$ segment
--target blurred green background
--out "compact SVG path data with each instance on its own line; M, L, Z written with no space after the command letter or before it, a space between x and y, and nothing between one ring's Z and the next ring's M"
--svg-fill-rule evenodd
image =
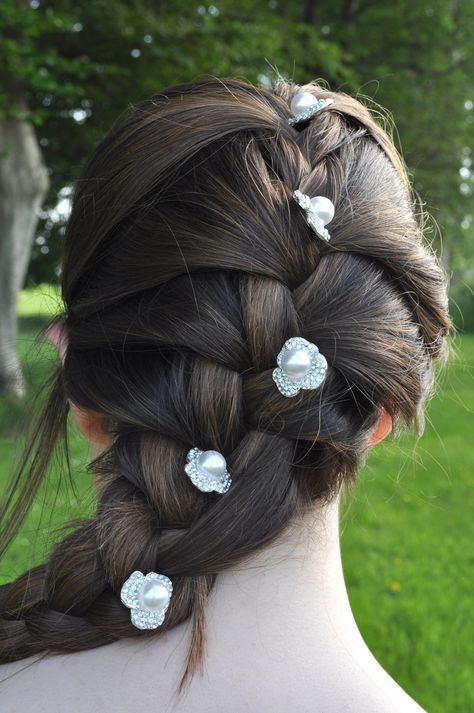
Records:
M346 580L355 616L369 648L394 678L429 712L474 712L472 609L474 458L471 448L474 418L474 225L472 161L474 118L474 0L376 3L371 0L223 2L209 5L180 0L172 3L133 1L53 2L5 0L0 8L0 160L16 151L15 139L27 125L38 153L36 161L45 167L49 182L38 207L12 192L15 173L0 172L0 203L32 214L30 235L22 236L28 252L17 286L19 329L12 337L17 344L25 389L11 388L0 378L0 486L5 483L21 451L24 434L57 355L48 344L38 346L32 341L59 305L57 292L63 236L72 186L87 156L125 106L176 83L209 75L241 77L268 87L277 72L300 83L323 77L330 88L354 94L376 109L378 102L388 110L379 114L382 123L390 113L398 126L394 138L406 160L421 203L430 214L425 235L443 261L450 279L451 312L457 328L451 365L439 375L440 390L428 405L426 431L416 450L410 433L383 443L371 453L354 492L345 498L342 544ZM0 566L0 581L7 581L42 559L54 541L56 526L92 511L95 502L87 465L87 448L71 422L70 427L74 490L61 476L61 463L54 462L31 512ZM7 242L4 213L0 217L0 251ZM0 279L5 281L9 270L0 263ZM0 302L0 322L9 312Z

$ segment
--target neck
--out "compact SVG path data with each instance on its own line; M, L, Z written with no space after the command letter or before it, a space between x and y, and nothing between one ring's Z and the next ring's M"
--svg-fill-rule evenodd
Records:
M208 604L208 642L205 668L224 683L225 696L231 695L238 680L239 695L255 701L266 701L266 708L259 704L258 710L297 710L293 703L297 699L302 703L298 710L314 710L316 700L318 710L335 711L423 711L393 680L374 657L363 640L352 613L344 580L340 552L339 525L339 509L340 497L336 497L330 504L319 504L293 524L277 542L230 571L219 573Z
M277 648L283 642L294 640L295 644L306 641L314 649L315 643L322 642L327 646L327 639L343 641L345 646L366 648L352 614L343 575L340 549L339 526L339 510L340 496L327 505L319 504L294 523L277 542L230 571L221 573L218 577L209 602L208 615L210 633L214 630L217 640L224 635L234 642L254 628L266 647Z

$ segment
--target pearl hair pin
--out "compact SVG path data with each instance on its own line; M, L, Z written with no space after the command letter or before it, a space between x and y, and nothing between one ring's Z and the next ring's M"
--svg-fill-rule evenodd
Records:
M203 492L208 492L215 491L222 494L228 490L232 481L228 472L225 459L222 454L214 450L203 451L195 447L190 450L187 455L187 462L184 468L185 471L194 485Z
M285 396L290 397L298 394L301 389L316 389L322 384L326 376L328 365L325 357L319 351L318 347L314 344L301 337L292 337L285 342L277 357L278 368L273 369L272 376L280 392Z
M298 190L293 191L293 198L303 210L306 222L318 236L326 241L330 241L330 235L325 225L332 221L335 212L334 205L331 200L323 196L316 196L312 198Z
M292 118L288 119L288 123L290 126L294 126L313 117L317 112L334 103L334 100L329 98L325 99L317 99L309 92L300 92L293 97L290 104L291 110L294 115Z
M134 571L121 587L121 600L124 605L131 609L131 622L136 628L144 630L156 629L163 623L166 612L168 608L173 589L171 580L164 575L151 572L146 575L139 571Z

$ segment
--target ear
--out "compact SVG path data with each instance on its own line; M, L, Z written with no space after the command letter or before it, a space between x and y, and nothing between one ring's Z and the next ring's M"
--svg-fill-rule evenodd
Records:
M113 441L112 437L104 430L104 417L98 413L83 410L78 407L69 399L69 406L78 427L81 432L87 440L105 445L111 445ZM67 332L64 323L56 320L49 325L45 331L45 335L50 342L57 347L62 364L64 363L68 342Z
M383 408L380 415L378 422L370 437L369 443L369 447L373 447L385 438L392 431L393 425L393 420L391 416L385 408Z
M64 364L68 341L66 328L63 322L56 320L49 324L45 331L45 335L47 338L58 350L61 361Z
M94 412L81 410L69 400L70 409L79 429L85 438L92 443L97 443L109 446L113 441L112 437L104 429L105 418L100 414Z

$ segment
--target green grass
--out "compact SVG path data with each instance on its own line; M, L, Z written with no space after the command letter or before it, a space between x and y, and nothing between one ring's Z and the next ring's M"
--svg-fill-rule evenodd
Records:
M413 439L390 440L373 451L362 473L354 496L348 498L343 525L342 550L348 591L355 616L367 644L385 668L431 713L453 711L466 713L474 711L474 684L472 673L474 662L472 595L474 554L472 544L474 540L474 452L471 447L474 430L474 336L466 335L458 339L459 355L442 379L441 389L428 406L425 433L413 454Z
M58 313L61 309L62 305L57 286L48 284L41 284L33 288L22 290L19 295L18 304L18 313L22 318L27 317L48 317Z
M84 516L93 511L94 503L94 493L90 475L85 472L88 456L88 447L71 421L69 425L72 470L74 475L74 488L63 476L64 470L59 462L53 464L28 516L0 566L0 583L8 581L30 567L42 561L55 540L55 529L71 519ZM12 399L0 399L0 488L4 486L21 453L31 416L35 412L44 396L40 389L58 363L57 351L46 341L34 345L34 340L50 318L61 310L61 304L55 287L47 285L40 285L36 288L21 291L19 299L19 316L18 349L28 387L28 395L25 403Z
M429 713L469 713L474 711L474 685L472 677L474 659L472 606L471 602L474 529L474 450L470 448L474 430L474 335L465 335L455 340L460 354L440 380L442 387L428 406L426 431L414 452L414 437L391 438L372 451L361 473L355 493L346 497L342 522L342 551L346 580L355 616L367 644L384 667ZM75 484L75 493L61 479L59 466L52 467L46 484L1 566L0 581L6 581L42 559L54 539L54 528L71 518L92 512L94 498L90 476L85 471L88 449L71 424L71 445ZM32 339L58 305L54 297L44 297L51 292L43 286L21 296L19 347L31 393L44 382L56 361L54 348L47 346L39 351L31 348ZM21 447L21 437L33 408L30 399L26 405L4 401L0 403L0 483L5 482Z

